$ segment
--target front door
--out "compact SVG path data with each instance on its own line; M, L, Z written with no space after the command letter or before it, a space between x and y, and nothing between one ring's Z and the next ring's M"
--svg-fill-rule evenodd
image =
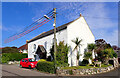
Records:
M36 53L36 60L42 59L46 59L46 53L47 53L45 48L41 45L38 45L38 47Z

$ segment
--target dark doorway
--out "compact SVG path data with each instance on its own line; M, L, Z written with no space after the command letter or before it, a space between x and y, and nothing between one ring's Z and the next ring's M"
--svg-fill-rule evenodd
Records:
M42 59L46 59L46 54L47 54L46 50L43 45L38 45L37 51L36 52L36 56L37 54L39 58Z
M120 57L118 57L118 61L120 65Z
M113 60L109 60L109 64L112 64L114 67L114 61Z

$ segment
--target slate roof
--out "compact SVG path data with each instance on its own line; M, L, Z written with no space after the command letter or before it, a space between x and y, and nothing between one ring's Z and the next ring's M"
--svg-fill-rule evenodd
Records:
M17 49L21 50L28 50L28 44L24 44L26 45L23 45Z
M31 42L39 39L52 34L54 33L54 29L53 29L51 30L50 30L46 32L44 32L35 37L28 41L29 44ZM78 18L74 20L65 24L60 26L56 28L56 32L66 29L68 25L72 23L73 22L78 19Z

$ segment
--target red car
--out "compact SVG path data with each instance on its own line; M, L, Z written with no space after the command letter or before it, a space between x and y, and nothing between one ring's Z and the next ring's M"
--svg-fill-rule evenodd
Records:
M35 68L37 64L37 60L36 62L34 59L30 58L23 58L20 62L20 67L24 67Z

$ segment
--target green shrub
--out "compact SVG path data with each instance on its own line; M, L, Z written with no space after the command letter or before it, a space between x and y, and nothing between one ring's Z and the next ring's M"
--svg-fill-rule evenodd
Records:
M117 58L117 53L114 52L113 55L113 57Z
M92 52L85 52L84 54L84 58L86 59L90 59L88 58L92 59Z
M54 64L53 62L45 61L41 61L37 63L37 70L45 72L54 73L55 73Z
M71 70L69 70L69 74L72 75L73 75L73 71Z
M57 62L57 66L64 66L66 62L67 63L68 63L68 54L69 46L66 44L64 44L64 41L60 41L58 45L56 45L57 47L56 58ZM54 46L53 44L50 50L50 52L54 60ZM66 64L66 65L67 65L68 64Z
M37 61L39 62L47 61L44 59L40 59L40 60Z
M90 62L86 59L83 59L83 60L80 65L88 65L89 63Z
M29 57L28 56L28 54L16 53L2 53L2 63L7 63L9 61L20 61L21 59Z
M3 48L2 49L2 53L19 53L19 49L18 51L17 47L5 47Z

